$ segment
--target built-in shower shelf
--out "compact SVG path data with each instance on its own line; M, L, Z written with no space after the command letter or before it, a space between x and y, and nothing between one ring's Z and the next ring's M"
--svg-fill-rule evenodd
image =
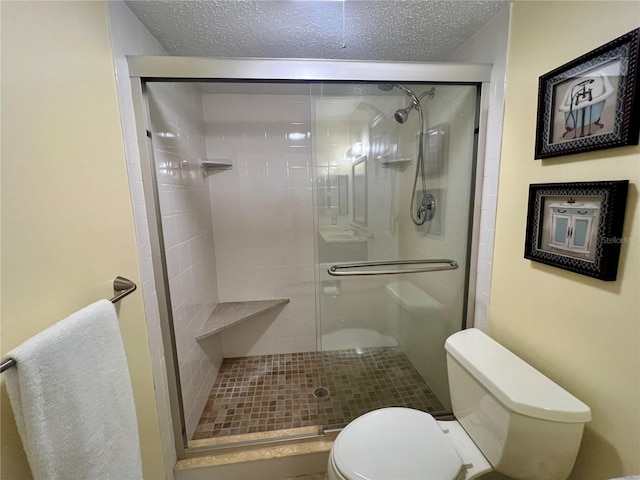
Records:
M199 161L201 168L206 171L214 171L227 170L232 169L233 163L231 159L221 158L206 158L202 157Z
M410 158L385 157L384 157L379 160L380 165L385 168L395 168L403 170L412 164L413 160Z
M256 301L231 302L219 303L205 324L200 331L196 339L198 341L202 340L223 330L241 322L258 316L287 304L291 301L286 297L285 299L262 300Z

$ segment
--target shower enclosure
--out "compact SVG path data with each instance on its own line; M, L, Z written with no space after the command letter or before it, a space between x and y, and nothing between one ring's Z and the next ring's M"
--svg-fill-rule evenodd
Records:
M444 349L445 337L471 323L475 266L476 172L479 168L478 137L482 129L482 92L490 70L483 66L370 63L361 62L233 60L133 57L129 61L140 143L150 240L177 449L181 459L207 448L318 435L343 426L366 411L387 406L407 406L443 416L450 412Z

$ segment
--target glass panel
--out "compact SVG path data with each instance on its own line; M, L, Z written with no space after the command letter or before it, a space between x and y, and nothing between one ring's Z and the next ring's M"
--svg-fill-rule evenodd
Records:
M555 232L555 243L566 244L566 239L568 228L568 217L556 217Z
M167 308L172 324L187 440L220 447L247 440L246 434L260 433L263 438L310 434L323 427L342 426L367 410L400 404L434 413L450 412L444 345L445 338L462 327L466 310L469 242L477 115L476 86L418 84L389 86L361 83L207 83L153 82L148 85L149 118L170 298ZM455 259L460 269L425 273L335 277L327 272L336 263L436 259Z
M256 439L246 435L259 433L261 440L316 432L319 423L313 389L319 382L315 330L316 324L313 216L311 112L308 83L228 83L152 82L147 87L152 150L156 173L170 298L166 308L171 315L178 377L187 440L220 447ZM348 178L327 165L324 178L325 211L348 215Z
M337 174L350 176L352 215L318 207L315 218L318 315L318 343L322 361L320 378L322 390L318 402L320 422L326 427L340 427L367 411L387 406L406 406L438 414L450 411L444 343L448 335L462 328L466 311L468 259L475 159L474 135L477 119L476 86L415 84L391 85L333 83L312 85L312 106L315 172L314 187L322 190L324 172L332 168ZM423 273L332 277L327 269L336 263L354 262L437 259L453 259L461 266L456 270Z
M575 219L575 225L573 235L573 245L577 247L585 247L586 243L588 224L589 226L589 219Z

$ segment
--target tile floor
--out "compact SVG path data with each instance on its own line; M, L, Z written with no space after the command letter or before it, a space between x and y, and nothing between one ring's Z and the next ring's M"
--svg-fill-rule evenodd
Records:
M327 427L341 427L360 415L374 409L390 406L404 406L434 413L447 412L427 386L399 347L372 348L257 356L225 359L193 437L194 440L216 437L320 425ZM330 392L326 398L316 398L313 394L314 388L323 386Z

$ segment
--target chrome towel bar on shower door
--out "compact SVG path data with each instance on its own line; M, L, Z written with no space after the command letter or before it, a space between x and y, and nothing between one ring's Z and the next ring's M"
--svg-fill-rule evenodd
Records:
M358 263L351 263L337 264L333 265L328 269L328 273L333 276L353 276L378 275L415 273L432 272L458 269L458 265L456 261L449 259L430 259L426 260L409 260L385 261ZM373 270L358 270L370 267L387 266L395 266L398 265L432 265L415 268L409 268Z
M134 282L124 277L118 276L113 280L113 290L120 293L109 300L110 302L114 304L118 302L123 298L135 291L137 287ZM1 360L0 367L0 373L8 369L13 367L17 364L16 360L10 357Z

